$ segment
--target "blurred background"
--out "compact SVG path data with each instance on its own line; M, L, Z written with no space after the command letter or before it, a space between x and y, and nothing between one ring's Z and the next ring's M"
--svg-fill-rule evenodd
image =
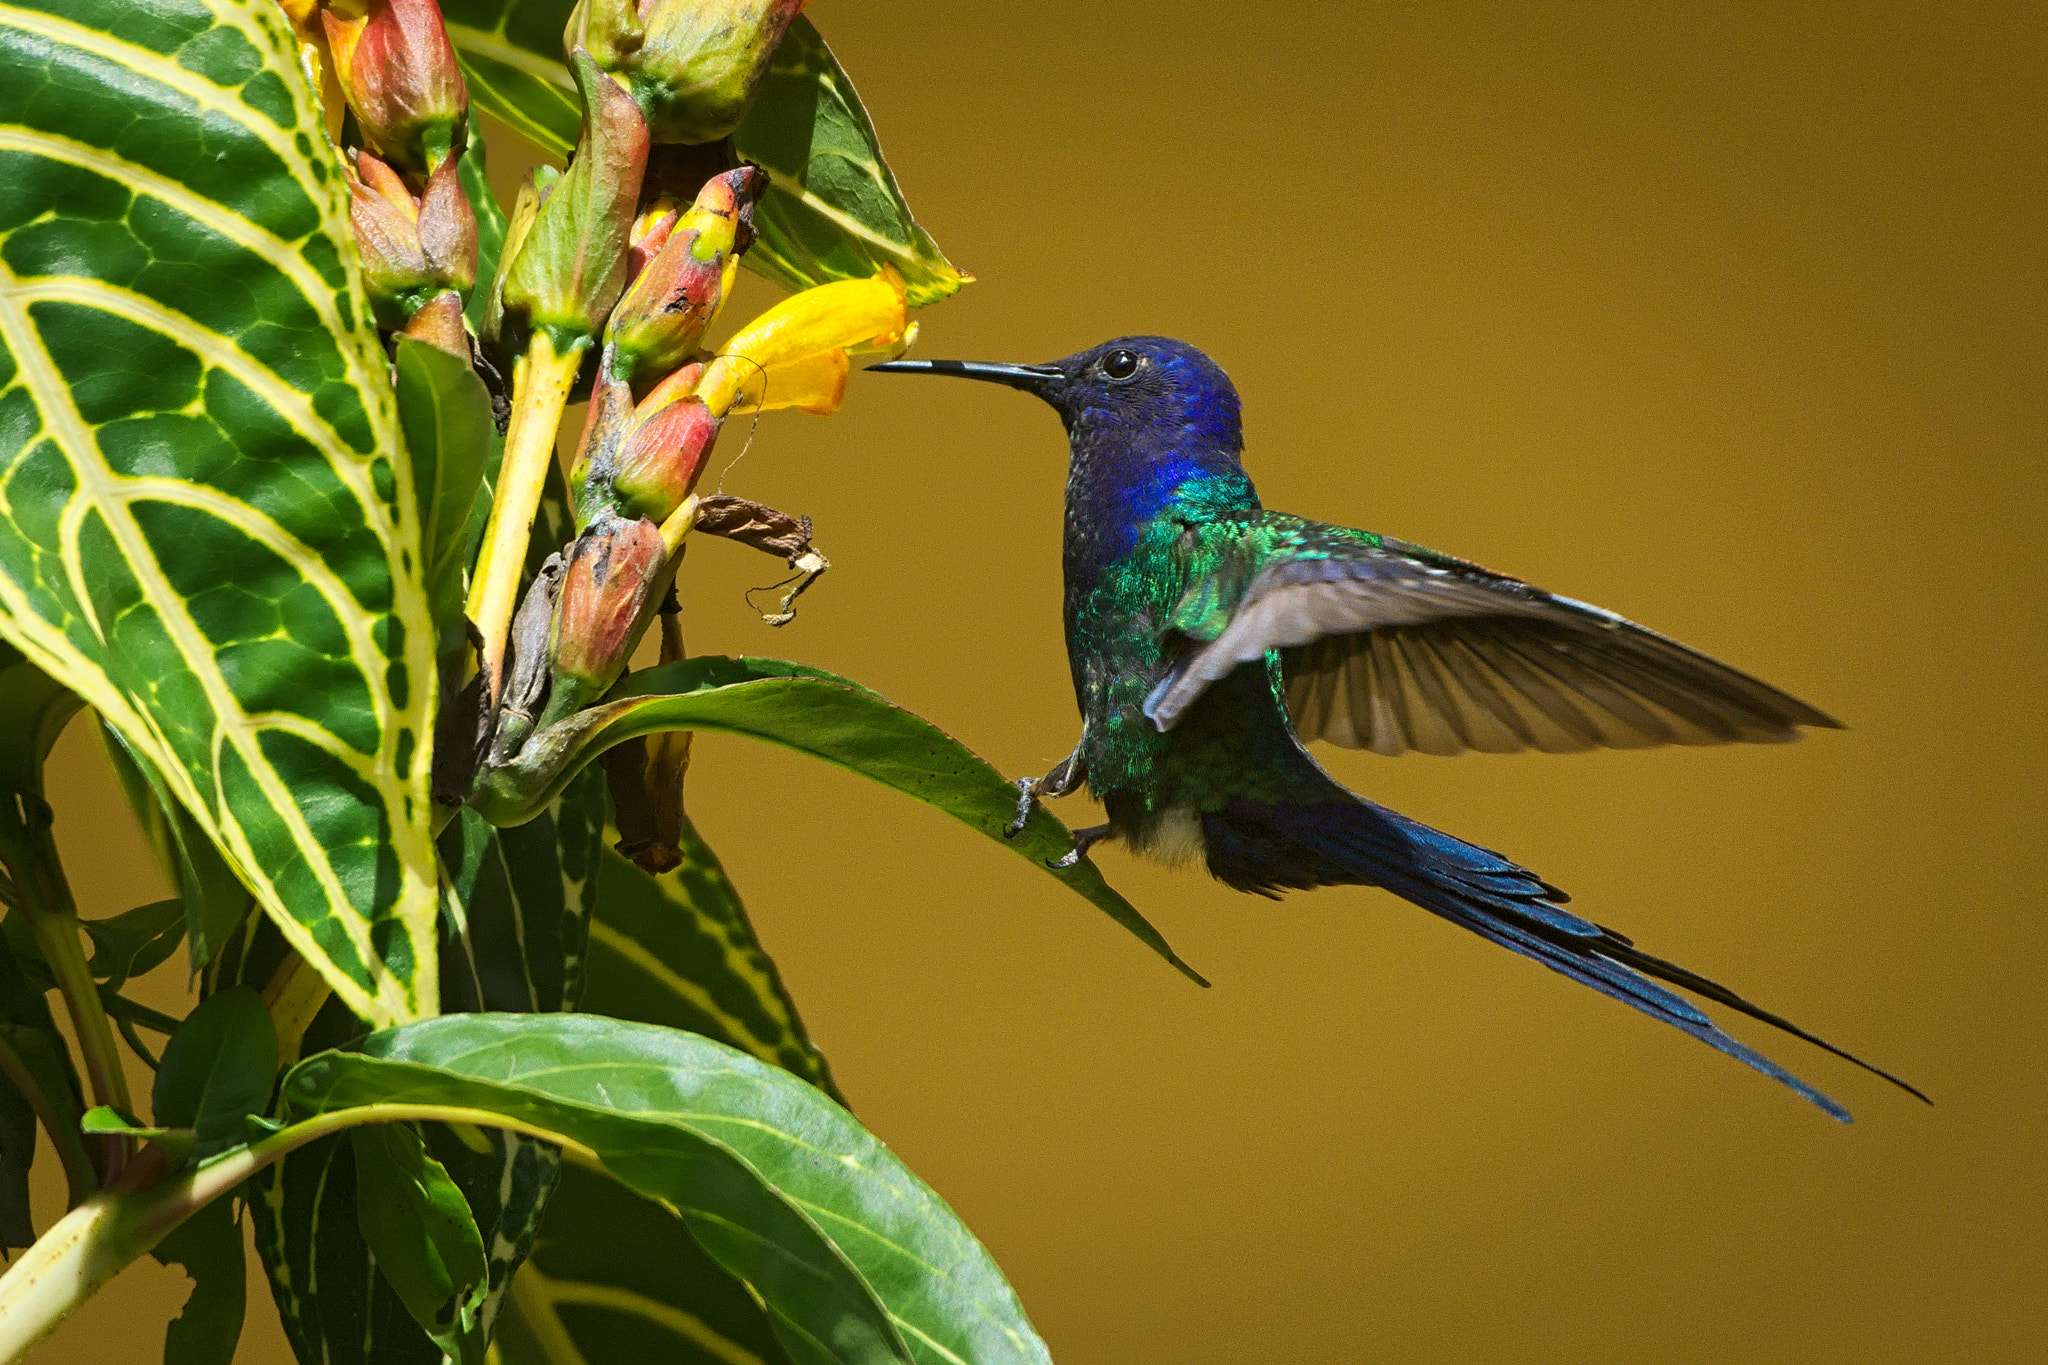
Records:
M1990 1362L2038 1359L2048 1319L2048 1042L2044 1042L2043 581L2048 12L2039 6L1187 4L816 0L810 11L854 77L921 220L978 283L921 316L920 355L1040 362L1127 332L1168 332L1210 350L1245 396L1249 466L1268 506L1404 536L1628 614L1807 698L1851 727L1786 747L1443 759L1322 752L1337 775L1381 802L1523 860L1575 894L1575 907L1923 1086L1935 1108L1743 1019L1730 1025L1857 1112L1846 1128L1700 1045L1374 890L1332 889L1272 904L1102 850L1104 870L1215 984L1197 990L1059 884L942 816L818 763L729 738L701 738L689 798L858 1113L961 1213L1002 1263L1061 1365L1239 1362ZM1057 608L1063 436L1048 408L994 387L858 374L839 417L767 416L724 489L812 515L835 568L777 633L742 598L778 566L724 542L694 549L682 580L692 651L788 656L848 673L964 738L1009 773L1043 773L1077 733ZM108 914L163 894L84 726L61 744L52 793L84 912ZM186 1281L145 1261L68 1323L40 1358L151 1362ZM243 1359L288 1361L266 1290L254 1281ZM166 1009L184 990L176 965L152 983ZM727 315L742 320L773 295L757 282ZM1080 796L1055 808L1072 825L1096 819Z

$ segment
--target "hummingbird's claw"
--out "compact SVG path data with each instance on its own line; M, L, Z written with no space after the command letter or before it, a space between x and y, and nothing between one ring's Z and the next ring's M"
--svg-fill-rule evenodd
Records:
M1073 831L1074 848L1057 860L1047 860L1046 866L1055 870L1064 870L1077 864L1095 844L1111 836L1111 825L1106 824Z

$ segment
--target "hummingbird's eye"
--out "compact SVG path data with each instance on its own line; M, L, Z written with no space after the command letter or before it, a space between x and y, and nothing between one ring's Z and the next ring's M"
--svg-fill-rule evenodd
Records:
M1134 375L1139 367L1139 358L1135 352L1127 349L1118 349L1106 354L1101 363L1102 374L1113 380L1124 380Z

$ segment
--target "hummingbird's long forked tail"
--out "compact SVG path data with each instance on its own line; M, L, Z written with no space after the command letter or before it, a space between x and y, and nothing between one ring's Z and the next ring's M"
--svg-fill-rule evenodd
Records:
M1381 887L1449 921L1658 1019L1782 1083L1839 1121L1850 1122L1850 1112L1823 1093L1720 1030L1708 1016L1653 977L1734 1009L1840 1056L1927 1102L1920 1090L1705 978L1637 949L1629 939L1561 908L1564 894L1506 858L1430 828L1347 792L1349 799L1311 805L1271 806L1240 800L1202 818L1208 865L1214 876L1237 889L1273 896L1280 890L1355 883Z

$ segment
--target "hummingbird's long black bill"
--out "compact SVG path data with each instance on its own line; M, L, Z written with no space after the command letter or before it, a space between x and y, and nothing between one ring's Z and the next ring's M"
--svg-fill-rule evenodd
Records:
M869 371L947 375L998 383L1043 396L1050 385L1064 378L1064 372L1056 365L1031 365L991 362L898 359L866 366Z

